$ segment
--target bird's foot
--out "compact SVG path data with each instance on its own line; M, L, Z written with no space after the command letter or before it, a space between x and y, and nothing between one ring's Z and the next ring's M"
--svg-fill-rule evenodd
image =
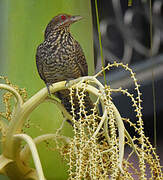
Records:
M47 88L49 96L50 95L51 96L50 88L48 87L52 84L46 83Z

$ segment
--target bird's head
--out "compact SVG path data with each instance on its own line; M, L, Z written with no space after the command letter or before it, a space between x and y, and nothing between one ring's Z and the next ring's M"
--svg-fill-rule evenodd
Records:
M56 31L66 27L68 27L75 22L76 22L82 19L82 17L80 16L74 16L66 14L60 14L56 16L49 22L49 23L46 28L45 33L45 35L52 31Z

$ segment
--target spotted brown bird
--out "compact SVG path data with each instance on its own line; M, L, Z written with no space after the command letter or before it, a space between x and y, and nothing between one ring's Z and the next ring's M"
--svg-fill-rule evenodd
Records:
M50 94L49 87L50 85L57 82L67 80L71 80L79 77L88 75L88 68L85 56L82 49L80 45L73 37L70 32L70 27L73 23L78 21L83 18L80 16L73 16L66 14L59 14L52 19L47 26L45 32L44 37L44 41L38 46L36 56L36 61L38 72L41 78L45 83ZM70 101L69 90L61 90L55 94L61 101L61 102L69 113L71 113L71 105ZM89 97L89 95L86 91L84 99L85 110L90 114L93 107L93 104ZM78 98L74 96L75 111L76 115L79 111Z

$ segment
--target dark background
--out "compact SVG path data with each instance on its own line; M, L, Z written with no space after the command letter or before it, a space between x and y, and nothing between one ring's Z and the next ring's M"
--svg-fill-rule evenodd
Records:
M140 85L140 89L142 96L143 117L146 137L148 135L153 145L154 143L154 109L152 83L154 84L155 99L156 105L157 131L157 150L160 155L163 150L162 143L163 145L163 132L162 128L163 122L162 117L163 119L163 1L159 0L153 0L151 12L152 14L152 52L150 49L151 45L150 30L150 1L133 0L131 6L128 6L128 0L103 0L99 0L98 5L102 42L105 65L106 65L115 61L126 63L136 72L136 76ZM134 90L134 85L129 75L121 69L117 70L113 70L109 73L106 71L108 83L114 88L122 87L135 95ZM119 93L120 94L113 94L113 100L123 117L128 117L134 122L137 120L129 98ZM96 73L101 69L100 58L100 53L97 28L95 8L94 0L92 0L93 21L94 29L95 65ZM132 129L128 129L132 135ZM103 82L103 78L99 79Z

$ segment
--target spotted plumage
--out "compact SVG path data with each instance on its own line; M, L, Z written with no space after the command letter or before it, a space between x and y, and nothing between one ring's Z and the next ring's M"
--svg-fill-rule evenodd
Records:
M49 23L46 28L44 36L44 41L38 46L36 56L36 62L38 71L41 78L46 84L48 89L51 84L61 81L66 80L71 80L79 77L88 75L88 68L85 56L82 49L80 45L72 36L70 32L70 25L75 22L82 18L79 16L72 16L65 14L61 14L54 17ZM67 111L71 113L71 105L69 101L70 99L68 90L63 90L56 93L57 97L61 100L61 103L66 107ZM90 110L93 106L92 102L89 97L87 92L85 98L85 103L86 109ZM76 97L73 98L75 99L76 113L79 111L78 105L78 101Z

